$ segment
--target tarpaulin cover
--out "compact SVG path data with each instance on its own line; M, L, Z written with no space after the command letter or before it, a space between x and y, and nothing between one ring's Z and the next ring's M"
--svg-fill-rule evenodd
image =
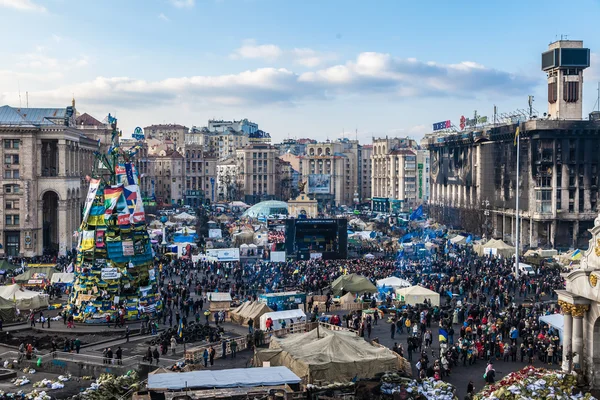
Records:
M551 315L547 315L541 316L539 317L539 321L543 322L553 327L559 331L559 337L561 344L562 342L564 327L564 315L560 314L549 314Z
M48 296L40 293L24 289L23 289L17 284L12 284L14 285L0 286L0 297L9 301L16 301L16 307L22 310L37 309L48 305Z
M404 279L392 276L387 278L379 280L376 281L378 287L383 287L383 286L396 288L403 287L410 287L411 283Z
M263 361L268 361L274 366L286 366L307 383L318 381L327 382L347 382L356 377L361 378L371 378L381 372L401 370L410 375L410 364L404 359L386 347L373 345L351 332L339 331L332 331L325 329L315 329L307 333L289 335L285 338L272 338L269 349L259 349L255 356L255 364L262 365Z
M334 295L339 295L344 291L354 293L377 293L377 288L365 277L360 275L354 274L348 275L343 275L337 278L331 285Z
M241 387L274 386L288 384L296 384L300 383L301 379L289 369L283 366L278 367L260 368L242 368L213 371L209 370L177 373L168 374L170 373L149 375L147 385L148 389L153 390L163 389L174 390L201 388L222 388Z
M258 326L260 316L273 310L263 303L257 302L244 302L244 303L230 312L230 317L231 321L237 323L241 325L246 325L251 317L255 322L254 326Z

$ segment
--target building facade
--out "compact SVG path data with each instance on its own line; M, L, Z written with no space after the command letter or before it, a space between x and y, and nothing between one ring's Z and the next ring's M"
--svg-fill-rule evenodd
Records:
M161 150L160 152L148 155L148 168L151 176L154 182L153 186L154 194L158 205L182 205L184 198L184 158L180 153L175 150Z
M238 166L236 157L229 157L225 159L217 162L217 185L218 201L227 201L229 202L241 199L243 196L241 189L241 183L238 179Z
M459 224L466 229L514 243L516 238L516 175L517 171L515 133L519 126L519 230L520 244L525 247L579 248L589 240L589 231L598 212L598 171L600 159L600 122L592 115L589 120L582 120L581 105L571 104L582 102L580 87L583 81L583 71L589 64L589 50L582 48L582 42L560 41L550 45L549 52L575 49L577 54L567 53L571 58L567 66L560 65L567 60L564 53L556 59L549 60L544 52L542 68L548 75L548 112L545 118L532 118L523 122L503 122L457 133L428 134L423 142L431 152L431 215L444 223Z
M93 153L98 147L97 141L86 136L77 128L75 107L49 109L19 108L4 106L0 108L0 131L3 172L0 176L0 202L3 206L0 221L0 256L32 256L46 254L56 254L63 255L74 248L77 242L74 232L78 229L83 205L87 191L86 175L91 175L95 158Z
M144 133L147 139L156 139L162 142L169 141L173 142L175 146L175 149L181 151L185 144L185 140L190 128L177 124L156 124L144 128Z
M186 145L185 154L185 190L184 195L186 204L196 208L208 200L211 202L218 200L216 194L217 158L210 153L205 151L202 145Z
M360 188L359 195L360 193L360 202L362 203L369 202L372 196L372 162L371 162L373 147L372 145L362 145L361 152L361 161L359 166Z
M278 150L274 147L267 144L251 144L236 151L237 159L237 167L239 187L244 195L244 202L252 204L265 200L279 198L280 190L280 185L278 173Z
M383 139L374 139L371 160L372 167L371 171L372 197L375 204L381 198L385 203L392 202L394 211L408 211L417 207L425 201L423 197L423 190L425 183L424 179L419 180L418 165L417 161L418 155L417 143L409 138L387 138Z
M306 193L312 196L323 206L327 207L344 205L351 206L355 203L355 198L359 188L359 150L360 146L357 141L351 141L347 140L332 142L328 141L314 144L307 144L306 153L301 159L302 180L306 183Z

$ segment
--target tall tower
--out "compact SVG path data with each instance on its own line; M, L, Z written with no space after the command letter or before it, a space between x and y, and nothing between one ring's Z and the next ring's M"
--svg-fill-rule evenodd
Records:
M565 40L559 40L549 45L548 51L542 53L542 70L547 73L548 85L548 113L550 119L582 120L583 69L590 67L590 50L583 47L583 41Z

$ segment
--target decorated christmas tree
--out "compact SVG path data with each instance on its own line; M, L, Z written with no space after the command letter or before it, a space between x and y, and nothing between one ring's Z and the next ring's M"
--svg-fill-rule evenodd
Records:
M112 135L110 147L106 153L100 152L100 143L95 155L97 159L92 175L89 179L89 190L85 201L81 224L78 233L77 259L74 271L75 277L73 290L69 297L69 306L76 321L95 322L105 322L108 314L113 322L117 317L129 320L139 319L145 314L155 314L162 309L154 267L154 258L146 223L142 197L139 188L139 178L132 161L141 146L137 144L127 149L121 148L119 144L120 134L117 130L117 120L109 114L108 121L112 129ZM141 139L140 130L136 129L134 138Z

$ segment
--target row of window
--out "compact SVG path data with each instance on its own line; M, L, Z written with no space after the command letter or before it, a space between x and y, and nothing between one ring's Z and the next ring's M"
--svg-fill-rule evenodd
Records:
M19 164L19 155L17 154L6 154L4 164Z
M20 178L20 174L18 169L10 170L12 169L6 169L8 170L4 170L4 175L3 173L4 179L18 179Z

